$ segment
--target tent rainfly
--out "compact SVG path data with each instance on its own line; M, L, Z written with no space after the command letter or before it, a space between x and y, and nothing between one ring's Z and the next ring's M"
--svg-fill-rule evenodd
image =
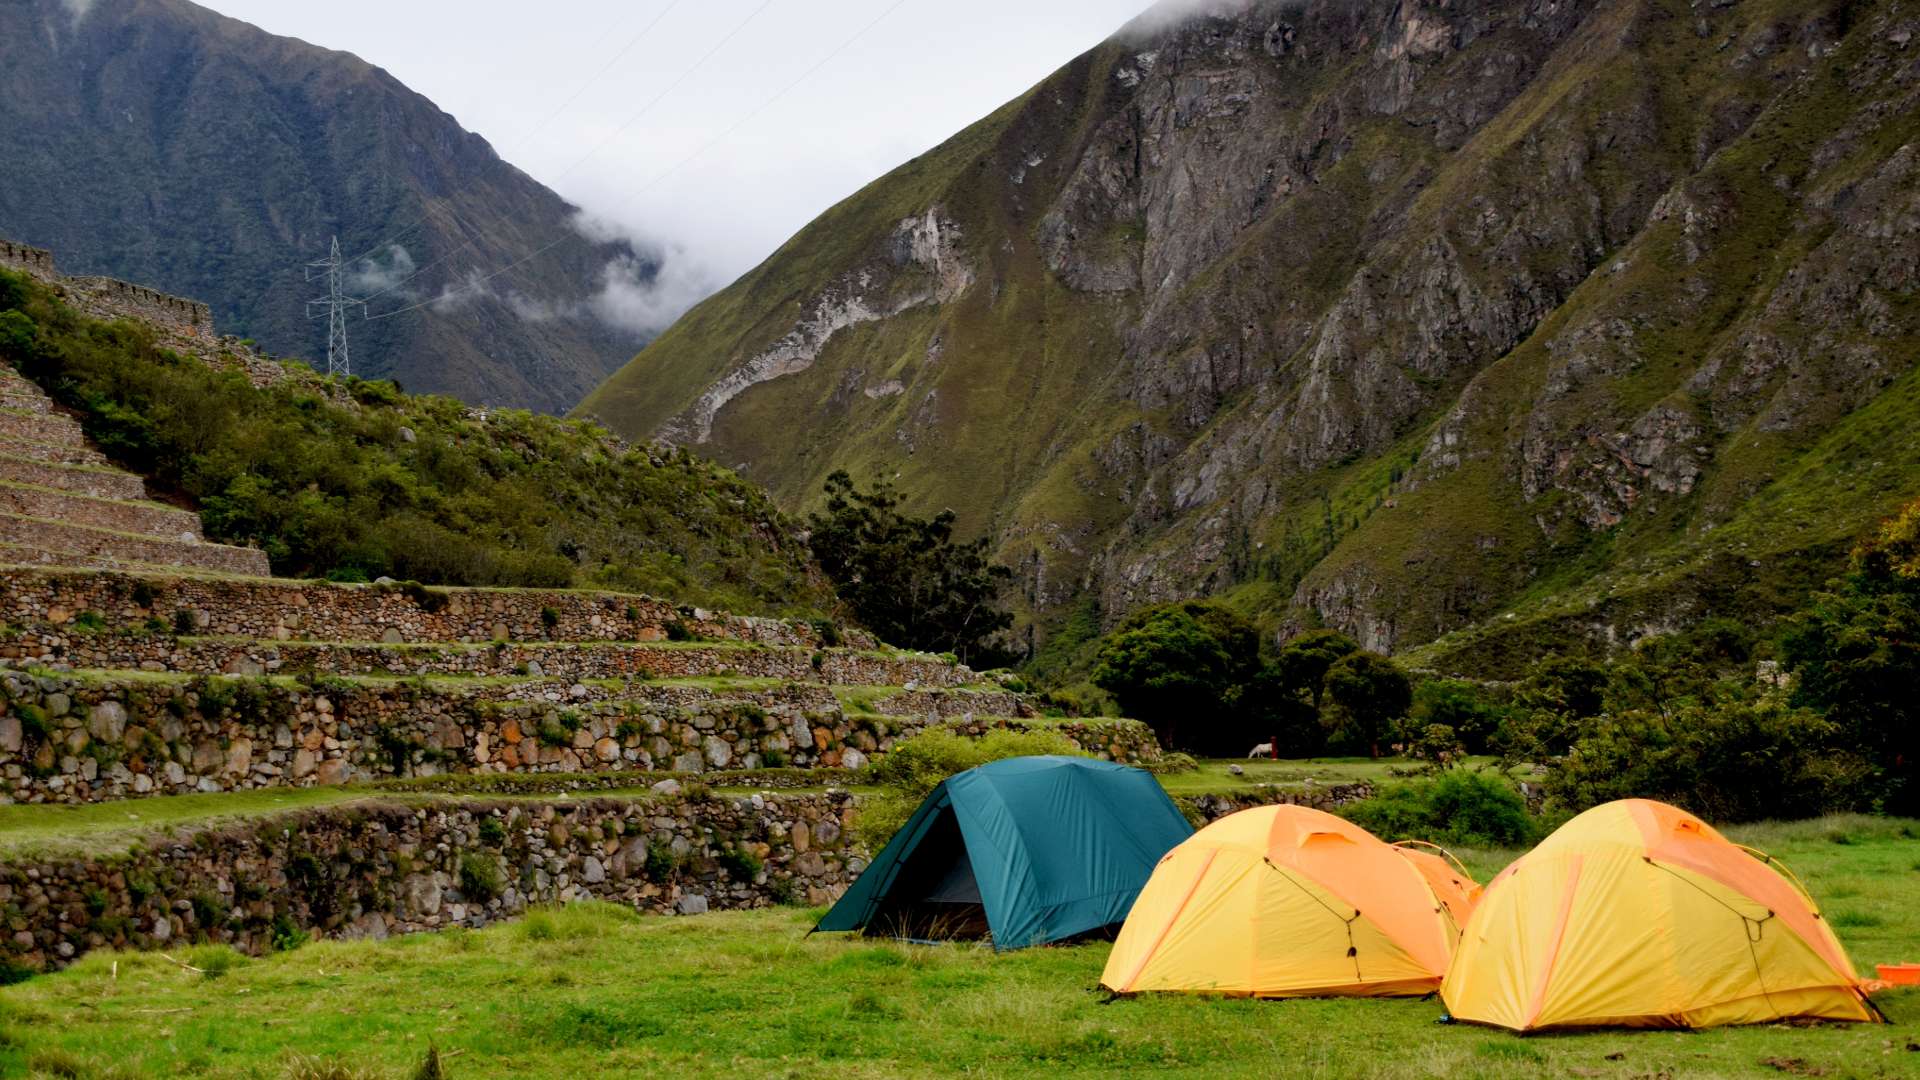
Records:
M1000 950L1063 940L1121 923L1160 856L1193 833L1191 827L1150 773L1095 759L1053 756L1001 759L943 780L815 928L819 931L867 930L920 939L990 936Z
M1876 1017L1844 950L1810 897L1775 869L1770 858L1737 846L1696 817L1672 806L1638 799L1603 804L1574 818L1490 882L1468 926L1441 994L1454 1019L1521 1030L1600 1026L1695 1028L1799 1018L1868 1021Z
M1437 989L1479 890L1468 874L1442 854L1387 844L1355 824L1318 810L1291 804L1248 809L1215 821L1163 858L1118 936L1101 979L1114 992L1183 991L1264 997L1421 995Z

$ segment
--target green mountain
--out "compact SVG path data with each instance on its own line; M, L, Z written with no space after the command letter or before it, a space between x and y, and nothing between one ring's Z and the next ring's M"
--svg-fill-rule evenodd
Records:
M1197 16L1156 10L976 125L833 208L744 278L691 312L579 407L625 434L669 437L738 467L792 506L810 502L831 469L892 476L925 507L948 506L995 538L1042 630L1181 596L1222 595L1281 631L1321 621L1440 667L1498 672L1546 646L1625 643L1712 613L1764 619L1822 580L1854 535L1920 489L1920 146L1920 14L1897 2L1464 0L1389 4L1251 1Z
M482 286L401 316L350 323L355 373L475 402L563 412L633 353L645 337L597 318L592 302L609 267L644 278L652 266L624 244L591 241L573 230L576 208L499 158L487 142L385 72L351 55L272 35L182 0L8 0L0 15L0 235L57 251L66 272L112 276L210 302L218 326L285 356L325 357L327 322L309 320L306 301L324 291L308 281L305 263L325 257L336 234L347 257L369 253L352 267L351 287L364 295L423 272L369 306L375 314L426 301L524 258L530 262Z

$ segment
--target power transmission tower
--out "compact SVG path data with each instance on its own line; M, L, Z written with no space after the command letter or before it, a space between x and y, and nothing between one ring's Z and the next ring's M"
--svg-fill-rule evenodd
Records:
M309 318L329 318L328 369L330 377L351 375L346 324L347 311L356 306L364 308L365 302L354 298L341 291L343 264L336 235L332 240L330 258L307 264L307 281L316 280L316 270L323 271L327 284L328 296L308 302Z

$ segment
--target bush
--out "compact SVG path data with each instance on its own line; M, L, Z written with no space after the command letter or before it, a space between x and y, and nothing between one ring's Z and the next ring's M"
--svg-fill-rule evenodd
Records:
M477 836L480 841L492 847L498 847L504 844L506 837L506 828L497 817L487 816L482 819L477 828Z
M1536 840L1536 826L1519 791L1501 775L1479 771L1451 770L1435 778L1380 785L1372 798L1341 808L1338 813L1387 841L1423 840L1435 843L1476 847L1520 847Z
M492 855L481 852L464 852L459 859L459 886L463 897L470 902L488 902L497 898L504 891L505 885L497 859Z
M968 739L944 727L931 728L899 742L870 768L871 777L886 790L868 801L861 809L855 828L858 836L876 850L902 826L931 791L948 777L989 762L1014 757L1040 755L1087 756L1062 733L1049 730L1020 731L998 728L977 739Z
M1742 689L1726 688L1708 702L1685 704L1668 715L1634 711L1602 719L1561 758L1550 763L1544 785L1551 806L1573 812L1619 798L1644 797L1677 804L1713 822L1734 822L1815 816L1830 810L1851 808L1859 797L1869 765L1854 754L1831 749L1837 727L1813 710L1792 707L1779 695L1756 696Z

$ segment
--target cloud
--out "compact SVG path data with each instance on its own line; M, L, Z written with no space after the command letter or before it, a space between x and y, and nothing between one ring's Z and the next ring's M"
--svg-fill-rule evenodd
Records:
M1252 0L1161 0L1157 4L1132 20L1119 32L1122 38L1137 43L1142 39L1158 35L1187 19L1203 16L1227 16L1241 13L1253 7Z
M384 254L385 262L381 262L381 256L372 256L362 260L350 269L346 275L346 286L355 295L364 297L398 291L400 296L410 296L410 292L399 287L416 272L416 262L405 247L393 243Z
M615 222L582 212L575 217L573 226L583 237L600 244L625 244L632 253L615 256L603 267L598 290L587 304L594 315L612 327L648 336L657 335L722 284L715 272L676 243L654 241Z

